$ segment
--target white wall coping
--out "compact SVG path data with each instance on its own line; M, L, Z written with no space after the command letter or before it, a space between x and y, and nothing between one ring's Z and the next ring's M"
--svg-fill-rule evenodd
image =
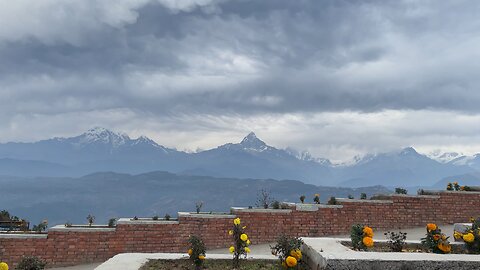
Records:
M373 261L471 261L480 262L480 256L476 255L462 254L444 254L422 253L394 252L373 252L355 251L341 244L342 241L350 241L350 239L334 238L302 238L305 244L303 248L304 252L318 264L321 266L325 266L328 260L356 260L360 261L364 260ZM420 243L420 241L407 241L407 243ZM452 245L456 245L458 243L451 243ZM378 242L385 242L383 241L375 241Z
M68 231L75 232L113 232L117 229L114 227L110 227L106 226L98 227L98 224L93 227L88 227L88 225L72 225L72 227L67 227L64 225L57 225L50 228L49 227L49 232L70 232ZM80 226L81 227L76 227L76 226Z
M292 211L292 209L275 209L267 208L269 209L261 208L252 208L252 209L240 207L231 207L232 210L239 212L243 212L262 213L291 213Z
M434 199L438 199L441 197L438 195L423 195L405 194L399 194L393 193L395 194L390 194L389 196L401 197L412 198L425 198Z
M17 233L0 233L0 238L9 239L19 239L38 238L46 238L49 236L46 234L39 234L27 233L23 234Z
M154 220L150 218L151 219L144 219L140 218L136 220L135 220L131 218L119 218L117 222L118 225L137 225L156 224L179 224L179 221L177 220L168 220L162 219Z
M219 213L215 214L215 213L210 214L208 213L202 213L196 214L198 213L184 212L178 212L178 217L185 217L204 218L236 218L236 215L227 214Z
M356 199L340 198L335 199L340 202L346 202L363 203L372 203L389 204L393 204L393 201L391 200L379 200L361 199Z

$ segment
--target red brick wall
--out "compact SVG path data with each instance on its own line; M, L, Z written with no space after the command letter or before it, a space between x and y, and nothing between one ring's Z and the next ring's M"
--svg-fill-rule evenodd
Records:
M335 235L348 233L352 224L359 223L367 224L376 229L392 229L421 226L429 222L448 224L467 221L470 216L480 216L480 192L443 192L438 196L412 196L394 195L390 201L376 201L340 200L337 206L321 206L317 211L297 211L293 205L290 210L274 210L270 211L242 209L233 209L234 214L242 220L253 244L273 242L281 233L293 236L316 236ZM23 255L36 255L47 261L50 266L61 266L104 261L117 254L128 252L185 252L187 236L195 234L202 236L208 248L218 248L227 247L232 243L228 233L234 216L210 216L180 215L178 222L151 222L147 224L135 224L143 222L129 222L118 224L116 229L108 231L83 231L51 230L45 238L7 238L0 236L0 259L14 266Z

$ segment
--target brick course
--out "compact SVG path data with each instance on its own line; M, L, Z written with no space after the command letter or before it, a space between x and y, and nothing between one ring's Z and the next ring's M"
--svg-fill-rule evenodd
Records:
M118 224L116 228L108 230L76 231L66 229L49 231L46 237L11 238L0 234L0 260L7 262L11 267L16 265L23 255L34 255L46 260L49 266L66 266L84 263L101 262L119 253L138 252L150 253L161 252L184 252L187 248L186 241L189 235L200 235L208 248L220 248L230 246L231 240L228 233L234 216L241 218L243 224L247 226L246 230L253 244L273 242L280 234L314 237L348 233L352 224L359 223L367 224L375 229L394 229L423 226L427 223L450 224L467 221L470 216L480 216L480 192L442 192L437 196L423 196L393 195L389 201L368 201L341 199L336 206L321 206L315 211L307 211L297 210L295 205L291 204L289 210L275 210L267 211L263 210L232 208L233 215L179 215L178 222L127 222Z

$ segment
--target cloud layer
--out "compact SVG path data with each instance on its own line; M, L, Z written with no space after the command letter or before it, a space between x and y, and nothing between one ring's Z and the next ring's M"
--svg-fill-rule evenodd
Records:
M308 149L316 155L338 158L371 150L379 151L404 146L452 148L471 152L476 147L480 106L479 76L480 4L475 1L368 1L206 0L131 0L99 1L20 0L0 3L0 122L0 141L37 139L58 135L71 135L97 124L134 133L147 133L162 143L180 148L206 148L241 136L254 129L273 144Z

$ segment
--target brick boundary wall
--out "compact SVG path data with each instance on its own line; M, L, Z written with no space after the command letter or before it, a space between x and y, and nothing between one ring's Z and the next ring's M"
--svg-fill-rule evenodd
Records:
M228 247L232 242L227 232L231 227L233 218L240 217L243 224L247 226L246 230L253 244L268 243L273 241L281 234L292 236L316 237L349 233L352 224L362 223L377 229L396 229L423 226L427 223L450 224L468 221L471 216L480 216L480 192L455 192L443 191L436 195L391 195L391 200L363 200L337 199L339 205L289 204L289 209L258 209L232 208L232 215L179 213L178 221L163 221L120 219L116 228L82 228L58 226L51 228L47 234L28 234L24 235L0 234L0 260L7 262L13 268L24 255L35 255L45 260L49 267L74 265L83 263L102 262L117 254L136 252L145 253L168 252L186 252L188 235L200 235L209 249Z

